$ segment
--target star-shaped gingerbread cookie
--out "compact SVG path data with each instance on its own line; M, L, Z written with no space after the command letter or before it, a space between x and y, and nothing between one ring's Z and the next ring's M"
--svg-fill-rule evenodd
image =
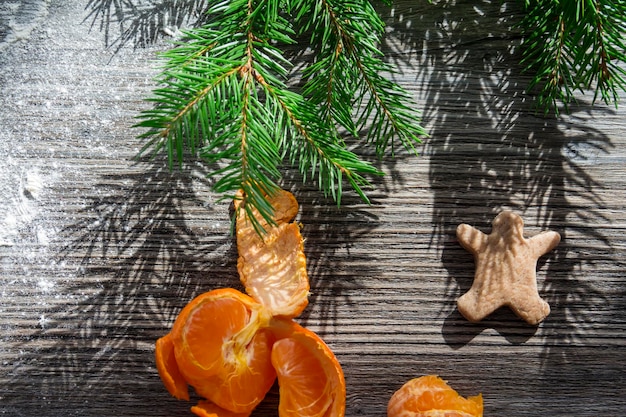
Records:
M523 236L523 221L520 216L509 211L503 211L492 222L492 232L488 235L467 224L458 225L456 233L460 244L474 255L476 267L474 280L471 289L457 300L458 311L471 322L478 322L502 306L509 306L515 314L530 324L536 325L550 313L550 307L538 294L536 278L536 266L539 258L557 246L560 241L560 235L553 231L546 231L527 239Z

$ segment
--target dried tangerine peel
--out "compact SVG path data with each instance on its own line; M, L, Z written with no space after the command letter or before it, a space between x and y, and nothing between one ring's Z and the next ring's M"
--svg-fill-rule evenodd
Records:
M235 205L237 212L236 232L239 257L237 266L241 281L249 295L263 305L275 316L295 317L301 313L308 304L308 298L310 287L306 267L303 241L299 226L292 222L298 210L298 204L293 194L280 189L275 195L268 197L274 209L273 217L277 225L269 225L256 211L252 212L265 230L265 234L259 234L246 214L240 207L243 200L235 199Z
M318 335L290 320L280 320L274 321L272 328L278 340L273 345L271 359L277 374L280 392L279 417L342 417L345 412L346 386L342 369L334 354Z
M483 417L483 402L481 394L465 398L461 396L442 379L434 375L428 375L410 380L394 393L388 402L387 417Z
M250 297L233 289L218 289L198 296L183 309L175 322L171 332L157 343L157 364L162 363L159 369L163 380L170 393L178 398L186 398L182 392L183 381L193 386L198 394L208 399L220 407L236 413L251 412L263 399L275 381L276 375L271 365L271 347L275 341L273 335L263 329L269 325L270 317L262 307Z

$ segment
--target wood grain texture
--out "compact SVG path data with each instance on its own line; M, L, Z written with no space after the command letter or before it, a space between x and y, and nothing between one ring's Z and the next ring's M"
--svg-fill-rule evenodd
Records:
M523 92L530 78L520 68L519 34L512 27L521 14L515 3L441 2L437 5L401 0L391 9L381 9L389 24L383 50L401 69L394 77L413 94L431 135L417 159L403 154L379 164L388 175L376 180L369 207L348 194L340 209L310 186L286 175L285 184L298 197L312 292L310 304L298 321L320 334L336 354L347 376L347 416L384 416L389 396L408 379L430 373L438 374L465 396L483 392L486 416L578 416L621 415L626 406L626 297L624 267L626 220L626 109L590 105L591 96L582 96L570 114L554 118L538 118L532 110L532 96ZM154 53L166 47L162 39L143 45L154 33L127 33L127 42L117 51L119 32L97 16L92 26L86 0L50 1L27 39L3 43L0 52L0 150L3 154L0 214L0 416L187 416L190 404L169 398L158 377L153 360L155 340L167 332L178 312L193 296L216 287L240 287L236 271L236 247L229 233L228 206L211 193L202 165L190 164L181 172L168 173L162 160L135 163L132 159L140 145L131 126L154 85ZM528 236L550 228L564 237L557 249L539 260L539 294L551 304L552 314L538 327L529 326L504 309L479 324L470 324L456 311L455 300L471 286L473 258L456 243L454 229L465 222L489 233L492 217L505 208L522 215ZM253 416L276 416L278 391L274 388ZM2 21L0 41L9 39L9 21Z

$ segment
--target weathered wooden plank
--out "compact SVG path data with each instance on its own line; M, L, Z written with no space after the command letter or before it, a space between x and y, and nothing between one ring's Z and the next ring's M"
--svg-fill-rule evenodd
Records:
M535 116L531 96L523 91L530 77L520 69L519 33L512 27L520 12L515 3L443 2L435 5L401 0L391 10L380 9L390 23L384 51L401 69L395 77L413 94L431 134L417 159L403 154L379 164L388 175L375 181L370 207L349 194L340 209L294 177L284 181L297 194L312 287L311 302L299 321L324 337L343 365L348 386L347 415L381 416L393 391L410 378L429 373L439 373L464 395L484 392L487 415L620 415L625 406L626 312L624 265L626 128L624 108L593 107L585 95L570 114L551 119ZM117 52L104 47L118 36L89 25L84 1L21 1L16 9L0 6L9 15L21 12L18 24L0 16L0 151L6 156L0 174L0 265L0 412L13 416L189 415L187 403L171 400L161 385L153 363L154 340L166 332L185 302L203 291L224 286L240 287L236 272L236 249L229 233L228 204L217 203L200 165L190 165L181 173L168 173L162 161L134 163L132 159L140 145L130 125L153 86L154 52L166 46L162 43L135 50L131 41ZM455 309L455 299L471 285L474 261L456 242L453 229L463 221L488 232L493 215L506 207L523 214L529 235L550 228L563 234L563 244L539 263L539 291L552 305L552 314L537 328L527 326L504 309L480 324L467 323ZM276 415L277 389L273 389L254 416ZM33 30L22 41L15 36L30 22Z

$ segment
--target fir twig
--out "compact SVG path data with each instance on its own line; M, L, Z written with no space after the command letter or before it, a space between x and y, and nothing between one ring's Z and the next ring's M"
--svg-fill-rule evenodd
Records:
M347 148L341 133L342 129L358 138L366 128L367 144L373 144L379 157L384 156L389 144L397 137L407 149L415 150L414 145L424 133L407 92L382 75L392 73L391 66L383 62L381 52L377 49L384 25L368 0L226 0L212 6L208 11L208 19L203 26L185 32L185 38L171 50L164 53L165 65L152 99L154 107L141 113L137 126L148 129L140 136L148 140L140 153L167 151L170 165L181 164L186 151L201 156L207 163L222 165L213 171L215 191L233 199L237 191L242 190L243 206L250 215L255 208L270 224L272 211L267 199L276 189L281 175L280 165L286 160L297 166L305 179L314 179L322 190L340 203L344 180L367 202L364 188L369 184L366 176L381 174L377 169ZM306 82L301 91L286 86L293 67L280 48L294 43L294 35L301 36L308 34L317 56L302 74ZM261 232L260 223L254 225Z
M626 45L623 40L626 29L626 0L607 0L535 1L525 0L527 14L521 25L525 32L526 38L524 42L524 60L526 69L535 72L529 87L539 89L537 104L546 114L552 109L558 113L558 102L564 103L566 111L569 103L573 101L575 91L594 90L594 103L599 96L607 104L619 104L619 90L626 91L626 69L623 65L626 61Z

